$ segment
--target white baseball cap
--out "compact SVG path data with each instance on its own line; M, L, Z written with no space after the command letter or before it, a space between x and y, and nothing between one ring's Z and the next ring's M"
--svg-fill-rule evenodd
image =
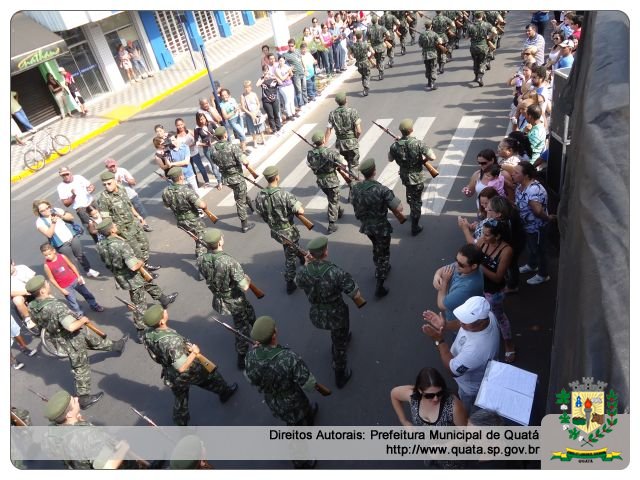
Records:
M465 303L453 310L453 314L462 324L470 324L479 320L483 320L489 318L490 304L484 297L479 296L475 296L469 298Z

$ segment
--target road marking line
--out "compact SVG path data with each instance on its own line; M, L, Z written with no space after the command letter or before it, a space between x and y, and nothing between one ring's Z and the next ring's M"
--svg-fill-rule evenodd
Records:
M461 167L479 124L483 116L466 116L461 119L454 135L451 139L448 147L437 167L439 171L440 175L429 183L422 197L422 214L435 215L440 215Z

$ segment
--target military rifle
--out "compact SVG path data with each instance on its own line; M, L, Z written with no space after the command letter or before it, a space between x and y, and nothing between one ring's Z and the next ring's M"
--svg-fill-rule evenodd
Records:
M178 228L188 234L197 244L207 248L207 245L203 242L194 234L188 230L178 225ZM249 285L249 289L253 292L258 299L264 298L264 292L260 289L251 281Z
M334 160L330 160L335 166L339 173L345 181L346 183L350 185L352 181L351 179L360 180L341 164ZM306 138L295 131L292 132L299 137L312 148L317 148L317 146L308 141Z
M37 392L29 387L27 387L28 390L40 398L42 401L47 402L48 402L48 398L45 396Z
M251 166L251 165L247 163L248 164L243 164L247 170L253 177L255 179L257 179L259 175L258 174Z
M168 178L160 173L156 171L153 172L168 183L170 184L174 183Z
M236 329L232 327L225 322L220 321L219 319L214 316L210 317L216 322L221 325L226 329L234 334L241 339L245 341L254 347L258 346L261 342L256 341L245 335ZM314 387L318 392L324 396L327 396L331 394L331 390L327 388L327 387L320 383L316 382Z
M251 179L243 175L242 177L246 180L253 184L255 186L261 189L262 189L266 188L264 187L258 183Z
M85 326L92 331L102 338L107 338L107 334L101 330L93 323L89 320L83 325ZM82 318L82 317L83 316L79 317Z
M201 209L214 224L218 221L218 217L213 214L208 208Z
M435 168L428 163L428 159L423 160L423 164L433 178L438 177L439 173ZM402 138L397 136L387 128L379 124L376 121L372 121L374 124L383 130L397 141L401 139Z
M153 280L153 276L143 267L145 266L141 266L138 270L141 275L146 282L151 283Z
M217 367L217 365L199 352L196 356L196 360L210 373L214 371ZM127 306L130 310L139 314L143 315L144 313L134 305L117 296L114 297ZM188 345L192 345L188 340L187 343Z
M135 408L131 406L130 405L130 409L138 416L148 424L158 429L164 437L168 440L169 440L172 444L176 442L166 433L150 418L139 411Z
M272 229L271 232L274 234L279 238L280 238L283 244L288 245L295 249L298 253L300 255L304 257L306 257L309 255L309 251L306 250L302 248L294 242L292 241L284 235L277 231Z
M28 425L16 414L12 411L10 409L10 415L11 423L12 421L15 426L23 427L27 427Z

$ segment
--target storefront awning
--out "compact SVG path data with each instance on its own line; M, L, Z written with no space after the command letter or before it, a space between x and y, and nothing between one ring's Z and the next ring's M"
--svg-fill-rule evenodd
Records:
M64 40L59 36L45 28L22 12L18 12L13 17L11 21L11 35L10 39L11 49L11 76L34 67L44 62L55 58L69 51Z

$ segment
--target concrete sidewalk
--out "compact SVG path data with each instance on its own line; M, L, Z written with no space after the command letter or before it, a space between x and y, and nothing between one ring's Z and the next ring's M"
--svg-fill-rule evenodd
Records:
M98 99L87 104L89 114L85 117L67 118L55 121L43 128L49 128L52 134L62 134L68 137L74 147L87 142L187 85L207 75L207 71L204 67L201 54L193 52L199 70L194 70L192 60L188 54L183 54L172 67L155 73L153 77L146 78L140 82L127 85L124 89L106 94ZM273 32L270 20L266 17L259 19L251 26L242 25L233 29L233 35L210 43L206 46L207 58L211 68L216 69L237 57L239 53L243 53L256 48L256 60L260 55L258 47L264 43L273 44ZM35 173L25 169L23 160L24 154L31 146L27 136L25 146L11 144L11 182L14 183ZM291 12L287 14L287 24L291 25L303 19L309 13ZM46 160L48 164L60 157L55 153ZM38 141L43 140L45 135L36 134ZM290 32L296 35L300 32Z

